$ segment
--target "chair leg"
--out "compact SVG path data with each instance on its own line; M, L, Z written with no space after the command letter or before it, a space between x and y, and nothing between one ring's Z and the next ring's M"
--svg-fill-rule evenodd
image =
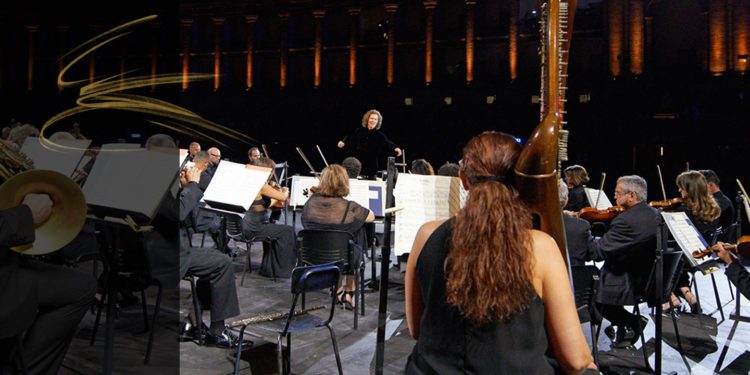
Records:
M280 334L277 341L277 359L278 373L283 375L284 374L283 369L283 358L282 360L283 353L283 349L282 342L283 336Z
M287 354L285 364L286 366L284 370L285 370L284 374L291 374L291 333L287 333Z
M684 353L683 347L682 346L677 323L677 319L670 299L670 313L674 328L678 347L679 353ZM686 360L685 363L688 369L688 373L692 373L692 370ZM683 359L684 361L684 357L683 355Z
M722 303L719 295L717 286L714 275L713 273L710 274L711 278L717 305L722 321L725 319Z
M641 329L640 341L641 341L642 346L641 350L643 354L645 366L649 369L651 369L651 367L648 361L648 356L646 350L644 337L643 333L643 329ZM635 309L635 310L637 314L638 324L642 323L641 322L641 315L637 305L636 304Z
M160 305L162 294L162 286L158 284L157 297L153 315L147 348L146 355L144 360L144 364L148 364L153 344L153 340L156 329L156 322L158 314L160 309Z
M242 275L240 286L244 286L245 277L247 273L251 272L252 268L251 263L250 250L250 246L248 243L247 249L248 249L246 253L247 258L247 262L245 263Z
M306 293L303 292L301 295L301 306L302 310L305 310Z
M144 332L147 332L149 329L148 317L147 308L147 302L145 294L145 289L142 289L141 292L142 309L143 313L144 325Z
M334 350L335 357L337 362L337 366L339 375L342 375L343 373L340 357L338 349L337 342L334 331L330 325L326 325L326 326L329 330L331 337Z
M360 297L360 301L359 305L361 306L361 315L364 316L365 314L365 303L364 282L364 271L365 271L364 267L361 267L359 271L359 280L358 285Z
M201 244L201 248L203 248L205 243L206 232L203 232L202 235Z
M728 277L726 279L728 284L731 298L730 301L733 301L735 297L733 290L732 284Z
M90 346L94 345L95 340L104 304L103 302L108 300L109 288L108 289L109 282L109 278L108 276L105 282L105 287L104 292L101 297L101 300L98 307L90 342Z
M240 363L241 359L242 347L245 329L248 327L245 324L240 330L238 346L237 353L235 361L235 366L234 375L238 375L239 371Z
M197 288L195 278L191 277L190 279L191 283L191 296L193 301L194 317L194 323L198 333L198 340L200 345L203 345L203 338L204 334L202 326L202 314L196 292Z
M590 320L590 326L592 346L592 353L596 365L598 369L599 367L598 344L598 338L595 332L594 326L595 326L594 322Z

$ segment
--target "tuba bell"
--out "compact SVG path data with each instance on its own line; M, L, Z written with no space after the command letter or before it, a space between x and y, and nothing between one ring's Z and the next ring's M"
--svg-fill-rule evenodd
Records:
M76 237L82 228L86 218L87 206L82 192L79 186L68 177L58 172L47 170L34 170L32 161L25 155L12 143L0 140L0 181L5 181L0 187L0 210L11 208L20 205L27 194L47 194L53 202L52 211L49 218L35 227L35 241L29 244L12 247L14 251L27 255L44 255L58 250L66 245Z

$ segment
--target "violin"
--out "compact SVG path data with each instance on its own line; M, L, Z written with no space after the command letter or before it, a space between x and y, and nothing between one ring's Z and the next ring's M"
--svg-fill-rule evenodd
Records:
M750 235L749 235L739 237L737 244L728 244L724 245L724 248L734 253L746 258L750 258ZM702 258L710 254L718 251L717 247L713 247L700 251L695 250L692 254L694 258Z
M684 198L674 198L670 200L658 201L653 201L648 203L649 206L669 212L670 211L674 211L684 202Z
M314 194L316 193L317 186L311 186L308 190L308 188L303 189L303 195L308 198Z
M287 198L285 201L277 200L269 207L272 208L285 208L289 203L289 198ZM280 192L282 191L281 187L280 187L272 181L269 184L273 189Z
M621 206L614 206L607 209L599 210L595 208L591 207L585 207L579 212L578 217L591 222L608 222L615 218L616 216L625 211L625 208Z

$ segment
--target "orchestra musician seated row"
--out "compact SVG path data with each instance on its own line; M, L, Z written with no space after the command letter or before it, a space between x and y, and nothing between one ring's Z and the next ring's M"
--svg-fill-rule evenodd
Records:
M565 182L567 183L570 190L568 196L568 202L563 209L567 211L578 212L585 207L589 207L590 205L585 193L585 185L589 180L588 174L585 168L580 165L572 165L565 168L564 173Z

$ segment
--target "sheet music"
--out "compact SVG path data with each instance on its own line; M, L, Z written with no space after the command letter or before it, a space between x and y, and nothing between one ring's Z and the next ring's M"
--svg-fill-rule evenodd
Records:
M183 165L184 160L187 158L188 154L188 150L186 149L179 149L179 164L180 166Z
M126 146L119 144L104 144L82 189L88 205L117 210L135 216L141 215L141 220L145 217L152 219L156 214L163 197L178 172L178 168L175 164L178 154L171 154Z
M709 247L707 243L684 212L662 212L662 215L673 237L684 254L687 261L691 266L696 267L712 259L707 256L701 259L697 259L692 256L694 251L702 251Z
M364 207L368 208L377 216L381 216L384 209L384 200L385 182L381 181L365 180L349 179L349 186L350 194L342 198L353 201ZM311 176L292 176L290 195L290 206L304 206L308 199L303 193L306 188L309 192L310 187L319 185L319 179Z
M409 253L418 230L423 224L429 221L446 219L455 214L463 205L467 193L461 193L462 189L459 178L444 176L431 176L408 174L399 174L394 193L396 207L405 207L402 211L396 212L394 252L397 256L405 253Z
M91 142L90 140L63 140L55 141L55 144L61 145L62 147L47 144L43 145L40 138L34 137L26 137L24 143L20 150L34 162L34 169L55 171L67 176L71 177ZM79 164L82 166L86 164Z
M599 196L599 200L596 209L601 210L605 210L613 206L612 205L605 192L602 191L601 195L599 195L599 190L590 188L584 188L585 193L589 203L590 207L594 207L594 205L597 201L597 196Z
M216 171L209 185L204 193L202 200L214 208L236 212L242 210L242 214L249 209L258 194L270 175L271 169L226 161L222 161L218 166Z

